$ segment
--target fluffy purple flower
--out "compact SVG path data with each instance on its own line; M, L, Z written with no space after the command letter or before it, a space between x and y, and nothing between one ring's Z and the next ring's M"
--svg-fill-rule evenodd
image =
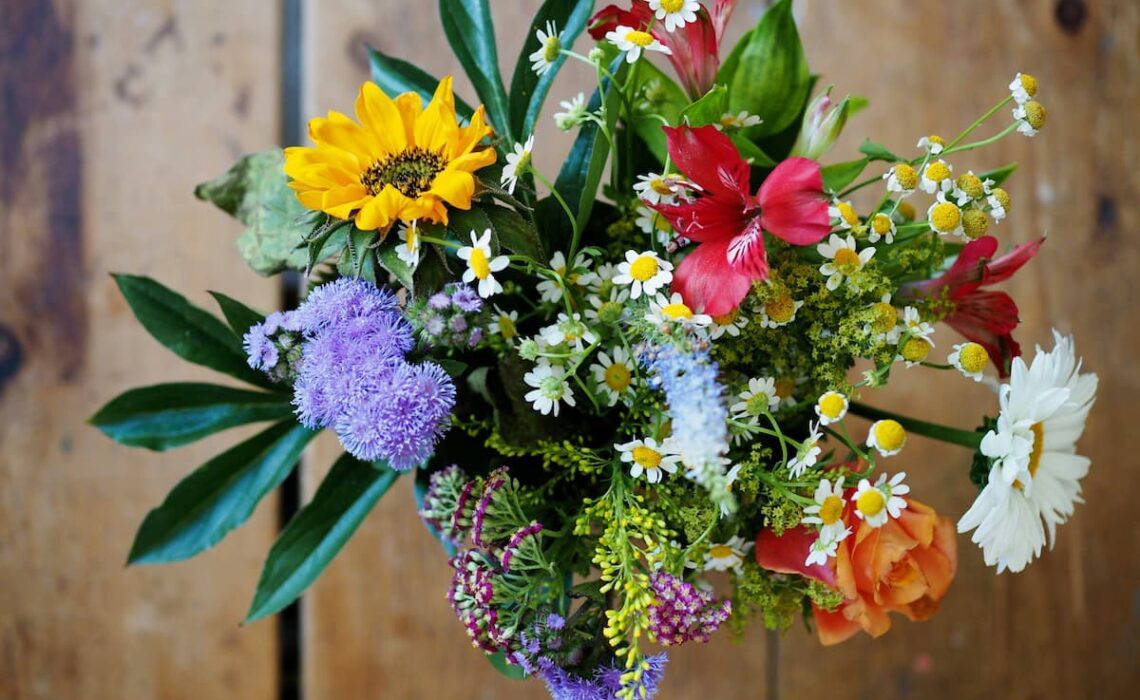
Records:
M599 670L593 678L578 676L560 667L548 659L544 658L538 660L541 677L545 682L553 700L611 700L622 688L621 677L625 670L615 666L609 666ZM665 653L646 658L647 667L638 685L643 692L637 691L634 696L648 700L654 696L662 679L667 658Z
M451 318L449 324L448 323L450 330L454 333L461 333L467 330L468 326L468 322L466 318L460 314Z
M276 366L279 360L279 350L270 337L271 332L267 332L265 323L250 327L243 337L243 344L250 368L268 372Z
M648 610L649 629L652 636L663 646L673 646L692 641L707 642L711 636L731 615L731 603L728 599L718 603L710 592L700 590L691 584L669 574L658 571L651 576L650 583L655 597Z
M446 310L451 304L451 298L444 292L438 292L430 296L427 303L429 307L436 310Z
M347 278L341 278L332 282L319 286L310 293L297 312L299 325L308 333L316 333L323 329L351 318L376 315L380 312L397 310L398 304L395 296L389 291L363 280Z
M462 311L468 313L479 313L483 308L483 300L473 288L465 284L460 284L455 286L451 296L451 301Z

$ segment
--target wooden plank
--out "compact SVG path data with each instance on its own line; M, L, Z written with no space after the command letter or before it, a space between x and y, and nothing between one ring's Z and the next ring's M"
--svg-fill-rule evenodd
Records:
M124 569L126 554L140 520L185 473L232 440L232 436L164 456L118 447L83 421L103 403L130 386L177 379L217 379L179 360L148 337L121 300L108 273L117 270L154 275L202 305L213 305L204 290L220 289L267 308L276 300L275 283L259 279L245 268L231 246L240 227L192 196L193 185L223 171L241 153L273 145L278 121L278 14L276 5L132 0L79 3L6 2L0 33L0 81L4 85L0 124L0 274L7 286L0 300L0 613L0 698L244 698L268 700L277 696L275 624L239 627L276 525L274 501L266 502L252 522L222 546L192 563L166 567Z
M832 160L848 159L865 135L906 152L919 136L932 132L951 136L999 100L1016 70L1036 75L1051 121L1032 141L1015 135L997 147L951 160L959 171L996 166L1015 160L1022 165L1007 187L1015 200L1011 217L994 231L1005 246L1051 234L1041 254L1006 287L1020 304L1023 324L1017 336L1030 354L1035 341L1051 346L1050 326L1075 334L1087 368L1101 374L1101 394L1079 451L1093 458L1093 471L1083 484L1087 502L1059 532L1058 546L1023 573L995 576L967 536L959 537L959 574L937 618L921 625L900 619L888 635L874 642L862 637L832 649L820 649L814 637L795 632L781 645L780 697L881 698L926 697L991 698L1132 697L1137 679L1134 551L1140 543L1128 495L1116 465L1129 463L1119 439L1136 379L1130 358L1137 339L1134 277L1140 251L1126 233L1140 224L1140 211L1131 195L1140 184L1134 164L1140 152L1129 134L1140 99L1137 37L1140 9L1133 1L926 3L880 0L865 3L805 2L796 6L811 65L837 92L869 95L873 107L852 120ZM901 373L876 402L937 421L972 428L982 411L996 413L996 400L987 389L953 376L916 369ZM958 448L919 440L886 464L909 472L914 495L956 520L976 493L964 477L971 457ZM959 340L950 332L938 333L939 355Z

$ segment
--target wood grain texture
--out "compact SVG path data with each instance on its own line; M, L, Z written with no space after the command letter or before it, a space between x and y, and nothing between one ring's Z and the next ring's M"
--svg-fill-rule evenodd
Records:
M235 438L229 437L161 456L120 447L83 423L100 405L128 387L172 379L216 379L210 373L194 369L151 340L132 316L107 273L125 271L156 276L202 305L213 305L205 290L218 288L266 308L275 303L275 284L251 275L231 247L240 227L192 196L193 185L220 173L241 153L273 145L278 121L278 16L274 6L217 2L132 1L128 2L5 2L0 27L0 228L0 273L6 286L0 305L0 696L6 699L276 698L276 626L238 627L275 529L274 503L268 502L246 528L194 563L158 568L123 568L127 552L140 520L184 474Z

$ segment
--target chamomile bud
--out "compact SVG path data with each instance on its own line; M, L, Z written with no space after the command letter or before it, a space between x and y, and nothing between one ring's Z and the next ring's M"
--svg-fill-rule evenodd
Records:
M1031 137L1036 135L1046 122L1047 114L1045 109L1041 103L1034 100L1031 100L1013 109L1013 115L1018 123L1018 132Z
M989 217L982 209L966 209L962 215L962 226L963 232L968 239L975 240L983 236L988 232L989 224Z

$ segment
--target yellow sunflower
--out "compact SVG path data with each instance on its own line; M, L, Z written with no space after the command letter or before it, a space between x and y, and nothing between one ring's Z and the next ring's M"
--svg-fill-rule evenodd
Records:
M285 171L302 206L343 219L354 218L358 229L387 231L398 219L409 223L421 219L446 224L448 219L446 204L459 209L470 209L475 186L473 172L496 162L494 148L475 149L482 139L492 133L480 105L467 127L460 126L456 113L450 75L441 80L431 100L425 108L419 95L410 91L391 100L374 82L363 83L354 108L359 124L340 112L330 111L327 118L315 118L309 121L309 136L317 146L285 148Z

